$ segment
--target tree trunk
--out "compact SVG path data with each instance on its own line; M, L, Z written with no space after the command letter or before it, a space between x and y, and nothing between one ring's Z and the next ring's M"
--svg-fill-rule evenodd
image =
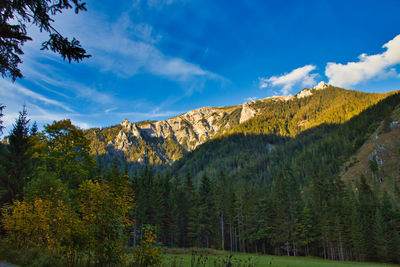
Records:
M233 251L233 243L232 228L232 223L230 223L230 250Z
M137 233L136 232L137 228L136 219L136 215L135 218L134 231L134 235L133 246L136 247L136 246L137 238L136 240Z
M235 250L237 253L238 249L238 243L237 230L235 226L234 231L234 235L235 239L234 237L235 241Z
M339 231L339 246L340 260L343 261L344 261L344 254L342 240L341 234Z
M223 252L225 250L224 237L224 217L222 212L221 215L221 243Z
M290 244L287 240L285 244L286 246L287 256L290 256Z
M294 241L292 241L293 247L293 256L297 256L296 250L296 246Z
M264 239L263 246L263 254L266 254L266 242Z

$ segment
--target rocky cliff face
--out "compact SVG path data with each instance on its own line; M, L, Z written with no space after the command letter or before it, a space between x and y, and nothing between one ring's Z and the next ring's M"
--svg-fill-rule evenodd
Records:
M250 119L251 118L256 116L258 111L254 108L253 108L251 104L252 104L255 102L253 101L249 103L244 103L242 106L241 114L239 122L240 123L244 122Z
M209 140L218 134L222 134L239 123L242 108L240 105L226 108L215 108L207 107L196 109L170 119L154 122L148 121L144 122L132 123L126 119L119 125L120 129L114 138L108 141L104 149L97 149L100 145L94 145L96 138L99 142L103 142L98 135L99 131L93 131L89 134L92 141L92 149L96 155L107 154L114 156L123 155L125 159L131 162L156 164L155 165L170 163L180 158L186 152L191 151L203 143Z
M205 107L190 111L170 119L159 121L149 121L133 123L126 119L120 125L107 128L107 132L106 136L101 132L104 130L96 129L88 130L87 134L91 141L91 145L93 154L98 156L105 155L109 159L112 157L122 157L129 162L134 162L142 164L147 163L156 165L169 164L182 157L184 153L194 150L200 145L211 139L217 135L223 134L239 124L259 115L264 105L268 105L269 101L289 101L295 98L299 98L311 96L314 89L318 90L328 87L325 83L311 89L306 89L294 96L272 97L250 102L235 106L219 108Z

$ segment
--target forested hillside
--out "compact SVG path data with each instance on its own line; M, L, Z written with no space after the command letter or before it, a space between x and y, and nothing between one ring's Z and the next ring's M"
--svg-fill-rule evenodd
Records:
M358 148L372 132L383 117L377 118L371 110L361 116L365 118L357 133L348 133L354 140L344 140L339 134L349 123L339 126L375 103L391 94L368 94L329 86L327 89L315 91L311 97L295 98L290 101L273 101L264 104L261 114L237 126L227 133L207 143L174 164L171 169L172 173L178 172L183 173L189 172L195 175L195 180L199 180L203 172L214 175L221 169L226 173L245 179L253 179L270 181L275 176L283 164L297 168L301 165L303 170L307 170L308 166L316 165L332 174L331 168L336 172L343 163L343 158L337 157L343 154L351 155L355 150L347 151L349 146L344 148L342 143L332 143L321 152L320 146L325 146L324 141L332 139L339 139L343 142L357 143L353 145ZM330 153L322 158L312 157L316 153ZM375 124L369 123L372 119L376 119ZM278 167L274 162L279 162ZM304 172L302 176L308 176Z
M121 167L126 168L132 173L142 165L152 165L158 168L163 168L182 158L186 154L196 149L202 144L219 137L237 134L272 135L282 137L294 137L306 130L324 124L341 124L392 93L375 94L341 89L324 83L322 87L318 88L304 89L294 96L280 97L271 97L235 106L216 108L207 107L194 110L164 121L147 121L132 123L127 120L118 125L102 129L95 128L85 131L85 135L90 141L91 154L97 157L104 166L111 167L112 158L118 158Z
M400 93L370 94L346 90L329 86L323 90L312 89L300 92L301 97L271 98L243 105L241 109L247 109L245 117L239 115L237 107L218 108L220 115L213 114L209 109L193 112L201 121L201 116L228 118L221 132L214 131L214 136L190 152L182 153L182 158L163 170L148 162L134 162L136 168L132 170L122 154L107 154L115 135L123 136L130 129L146 143L149 139L141 131L156 124L152 122L133 124L124 121L123 125L102 129L84 131L73 125L70 120L56 121L39 131L35 124L30 123L26 109L21 112L8 138L8 143L0 144L0 200L2 205L0 259L17 259L20 265L37 264L99 266L124 264L136 266L161 265L160 247L187 247L212 248L232 251L297 256L304 255L336 260L376 261L400 263L400 181L398 173ZM143 148L132 141L129 145L139 150ZM94 157L102 153L108 157L109 163L104 163L105 157ZM96 143L87 137L97 135ZM93 154L94 145L99 154Z
M282 137L274 135L235 134L223 136L203 145L172 166L170 174L155 175L149 168L133 178L137 201L136 217L138 225L150 223L158 227L162 244L169 246L188 246L213 247L245 252L259 252L280 255L311 255L338 260L363 260L399 262L400 248L400 193L400 181L397 176L391 179L390 191L386 186L373 183L370 177L360 176L352 177L354 188L339 177L345 162L351 158L379 127L384 127L389 132L394 130L392 116L400 105L400 96L397 92L342 124L323 124L303 132L295 137Z

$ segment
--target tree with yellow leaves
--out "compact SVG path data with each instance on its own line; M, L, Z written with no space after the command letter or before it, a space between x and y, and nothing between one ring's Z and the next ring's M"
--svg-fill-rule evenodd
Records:
M86 250L89 255L89 259L93 260L95 264L102 266L121 262L121 258L126 238L126 232L133 223L128 216L133 207L133 196L128 185L121 185L119 186L106 182L101 183L96 181L88 180L80 185L79 190L79 208L82 218L82 223L84 230L87 234L86 243Z
M142 230L143 234L141 242L139 246L135 248L133 255L134 259L134 266L158 266L161 262L161 248L157 244L157 236L154 227L150 225L145 225Z
M70 205L61 200L56 201L52 201L45 199L36 198L31 201L24 200L14 202L14 204L3 209L3 213L2 224L7 234L6 240L15 246L19 249L26 249L37 248L42 249L50 253L64 256L71 255L71 251L73 240L73 236L77 235L81 225L80 221Z

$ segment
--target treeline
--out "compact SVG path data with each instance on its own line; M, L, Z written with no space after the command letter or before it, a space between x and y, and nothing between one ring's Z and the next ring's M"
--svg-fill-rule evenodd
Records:
M395 94L378 103L342 125L322 125L305 132L292 139L260 135L236 135L220 138L205 144L176 163L171 170L173 175L155 175L147 169L134 177L138 205L136 214L138 224L149 222L159 227L163 245L172 246L196 246L213 247L239 251L295 255L310 255L339 260L369 260L389 262L399 262L400 198L399 179L392 176L393 185L390 192L384 192L379 182L367 177L354 177L354 187L344 184L338 176L344 164L378 128L387 131L391 113L400 106L400 94Z
M128 263L145 266L159 262L159 250L153 247L156 241L167 247L207 247L235 251L265 253L279 255L309 255L338 260L378 261L400 263L400 198L399 181L394 178L390 193L382 190L378 182L366 177L354 177L357 181L354 186L345 184L338 176L344 164L379 127L389 132L390 115L400 105L400 94L396 93L386 98L343 124L323 124L298 134L295 138L276 135L240 133L221 137L205 144L186 156L165 172L155 173L149 166L131 176L115 159L110 169L90 155L90 146L84 132L67 120L52 123L39 132L35 124L31 126L24 108L8 136L8 143L0 145L0 203L2 207L0 257L30 255L34 261L58 263L62 262L66 265L108 265Z
M221 173L216 178L203 175L198 186L194 186L192 176L188 174L182 178L165 175L154 175L149 168L134 176L133 181L137 205L135 211L136 235L140 235L141 225L150 224L155 225L162 245L170 247L199 247L214 248L234 251L297 256L301 255L322 257L327 259L338 260L377 261L400 263L400 211L398 203L386 192L374 192L362 176L354 189L345 186L338 177L327 177L318 173L312 176L307 186L300 186L290 169L284 167L270 187L251 182L238 181Z
M373 105L343 124L323 124L300 133L294 138L260 134L245 134L241 133L220 137L204 144L175 163L169 170L171 174L184 175L188 172L192 174L195 181L199 181L204 173L216 177L221 170L228 176L232 176L239 180L256 181L260 183L271 184L285 166L291 169L297 181L302 185L308 183L310 178L317 171L327 176L337 175L342 169L344 165L372 135L379 127L383 131L387 129L391 121L390 117L393 111L399 107L400 101L400 94L396 93ZM391 194L398 190L393 185ZM394 185L400 183L400 181L394 181ZM371 182L367 176L368 182Z
M218 137L228 137L232 140L232 135L242 136L247 135L259 136L263 138L267 136L274 137L296 137L306 130L325 124L341 124L383 99L393 94L393 92L383 93L369 93L347 90L336 87L330 86L323 90L312 90L312 96L301 98L295 97L288 101L271 98L248 103L251 109L257 110L257 116L239 124L242 111L242 106L236 106L219 108L226 111L223 117L212 123L220 126L212 140ZM111 168L112 158L119 158L121 167L128 161L128 170L132 171L138 168L138 159L143 163L155 166L159 170L169 165L171 161L175 161L183 157L189 151L185 144L179 144L185 140L179 141L171 136L165 138L155 138L144 135L137 139L127 134L128 140L133 143L129 150L122 151L113 144L121 130L121 124L102 129L94 128L85 131L86 136L90 141L91 154L102 159L102 164ZM189 121L183 120L181 127L186 128L188 135L197 136ZM144 124L149 122L145 121L136 124ZM246 139L245 143L253 140ZM206 120L202 121L207 124ZM240 142L238 137L236 140Z

